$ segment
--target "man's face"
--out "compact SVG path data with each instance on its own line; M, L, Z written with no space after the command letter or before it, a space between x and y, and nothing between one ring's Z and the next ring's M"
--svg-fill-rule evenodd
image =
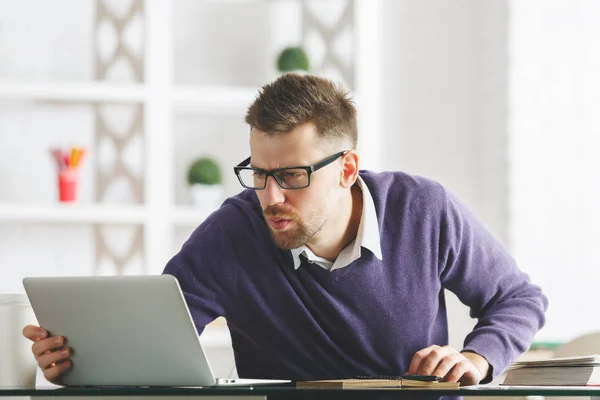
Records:
M272 177L268 177L265 189L256 191L268 227L277 246L284 249L292 249L308 243L315 238L326 223L341 193L339 186L341 175L340 160L334 162L320 169L311 176L309 187L294 190L282 189ZM279 168L311 165L331 155L328 151L319 147L320 143L313 124L304 124L285 134L271 135L253 128L250 138L251 166L269 170Z

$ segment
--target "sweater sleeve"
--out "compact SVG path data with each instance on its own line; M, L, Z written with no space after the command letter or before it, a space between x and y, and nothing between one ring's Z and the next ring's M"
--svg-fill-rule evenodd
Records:
M214 213L197 228L175 256L167 264L162 274L174 275L178 280L183 292L198 333L201 334L205 326L218 317L227 315L236 277L235 271L238 264L232 245L228 236L219 224L219 216L221 209Z
M478 321L472 332L465 338L463 351L472 351L484 357L490 365L490 372L482 382L487 383L500 374L522 353L527 350L535 334L544 324L548 301L539 287L531 283L529 277L518 269L515 262L503 247L455 196L446 191L445 209L441 220L440 243L440 266L442 285L457 295L460 300L470 308L470 315Z

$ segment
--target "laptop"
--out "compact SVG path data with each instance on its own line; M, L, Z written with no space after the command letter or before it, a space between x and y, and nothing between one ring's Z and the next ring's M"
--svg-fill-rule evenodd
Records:
M210 367L177 279L170 275L149 275L144 276L68 277L30 277L22 279L24 287L39 324L53 335L65 336L67 347L72 348L73 367L64 374L64 384L68 386L243 386L287 383L289 380L215 378Z

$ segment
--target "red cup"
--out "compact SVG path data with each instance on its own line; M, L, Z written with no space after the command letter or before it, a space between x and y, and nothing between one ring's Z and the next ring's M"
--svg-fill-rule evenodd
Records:
M77 173L74 169L68 168L60 171L58 176L59 202L75 202L77 199L77 188L78 178Z

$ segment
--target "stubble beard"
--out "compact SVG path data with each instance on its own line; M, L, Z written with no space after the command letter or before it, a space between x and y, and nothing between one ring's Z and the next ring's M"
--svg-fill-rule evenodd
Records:
M273 240L279 248L287 250L300 247L305 244L321 231L327 220L324 210L312 210L307 216L307 222L304 222L299 216L294 213L289 213L280 212L277 207L269 207L263 212L265 219L274 216L291 220L290 225L287 229L280 231L275 230L267 223L270 232Z

